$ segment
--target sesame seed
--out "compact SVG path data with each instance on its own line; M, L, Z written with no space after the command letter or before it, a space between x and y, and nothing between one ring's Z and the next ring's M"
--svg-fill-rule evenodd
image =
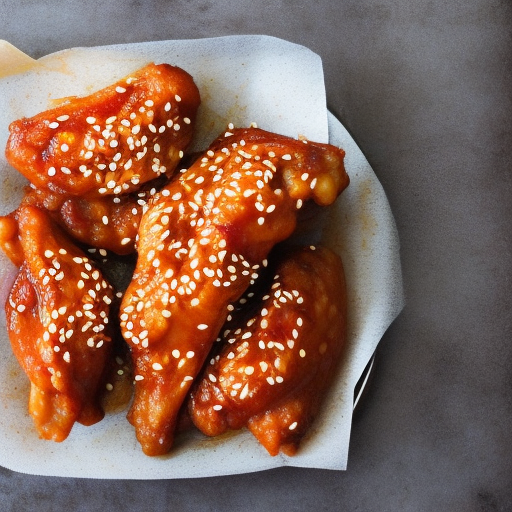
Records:
M241 392L239 396L241 400L242 399L245 399L248 395L249 391L249 387L248 383L246 383Z
M59 123L55 122L51 122L48 126L50 127L48 128L55 129L59 127Z
M156 371L158 371L163 370L163 366L160 363L156 362L152 364L152 368Z

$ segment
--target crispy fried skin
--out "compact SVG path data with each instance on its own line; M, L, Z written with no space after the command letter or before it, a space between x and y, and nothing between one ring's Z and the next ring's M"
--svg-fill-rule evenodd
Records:
M316 415L328 385L332 378L345 343L346 319L346 296L343 269L340 258L328 249L318 247L298 249L280 255L273 278L261 295L241 307L250 311L248 315L238 314L226 325L222 335L220 353L210 360L198 385L191 395L189 409L193 422L205 435L214 436L231 429L248 428L272 456L281 452L293 455Z
M7 160L37 188L59 194L93 197L125 193L135 190L143 183L163 174L173 172L192 138L195 117L201 98L191 76L182 69L165 64L150 64L112 85L85 97L73 97L56 108L12 122L6 149Z
M229 303L237 300L255 279L269 252L276 243L288 237L295 229L298 213L304 201L311 199L322 205L330 204L349 183L343 165L344 151L329 145L302 142L254 128L236 130L219 138L202 157L153 198L140 223L137 264L133 278L122 301L120 316L122 333L131 347L135 377L135 396L129 415L144 453L151 455L167 453L172 445L177 415L192 382L200 370L227 315Z
M0 226L10 229L0 229L1 245L15 248L11 254L15 263L22 264L5 306L8 331L13 351L31 383L29 410L41 438L62 441L67 437L75 422L90 425L102 419L103 411L99 402L105 367L111 352L111 339L108 326L109 306L112 300L112 289L89 259L62 234L45 211L31 206L21 206L15 214L1 220ZM17 240L9 245L8 235Z

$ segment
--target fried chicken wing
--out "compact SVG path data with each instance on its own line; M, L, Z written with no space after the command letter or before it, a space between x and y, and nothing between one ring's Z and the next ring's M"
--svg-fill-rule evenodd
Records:
M9 254L21 266L5 306L8 331L13 351L31 383L29 410L41 438L62 441L67 437L75 422L90 425L102 419L103 413L100 402L104 373L111 351L111 338L109 324L109 306L113 297L112 289L85 254L70 242L58 229L45 211L32 206L21 206L15 214L0 220L0 245L11 248Z
M198 90L191 76L182 69L166 64L150 64L112 85L85 97L73 97L56 108L12 122L6 149L7 160L37 188L59 194L94 197L124 193L139 189L139 185L164 173L169 174L174 171L192 137L195 118L200 99Z
M343 166L344 152L334 146L299 141L254 128L234 130L219 138L202 157L154 197L140 222L137 263L133 278L122 301L120 316L122 333L131 347L135 377L135 396L129 415L144 452L149 455L165 454L172 445L177 415L191 385L201 368L226 318L229 305L240 297L249 285L255 281L272 247L294 231L303 202L312 199L320 205L331 204L349 183Z
M199 383L190 396L189 409L193 422L205 435L214 436L231 429L248 428L271 455L276 455L281 451L292 456L317 413L328 384L331 380L345 343L346 317L346 296L343 269L340 258L330 250L319 246L288 251L279 256L272 279L264 292L252 299L244 297L241 315L237 314L223 329L220 352L210 360Z

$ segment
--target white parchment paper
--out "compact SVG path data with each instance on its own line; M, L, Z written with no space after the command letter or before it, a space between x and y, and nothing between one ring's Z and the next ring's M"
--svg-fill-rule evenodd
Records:
M103 421L91 427L76 425L68 439L60 444L38 439L27 410L29 384L11 352L6 332L3 310L0 319L0 403L3 411L0 417L0 464L13 470L42 475L134 479L187 478L251 472L285 465L331 469L346 469L352 417L354 387L385 331L403 307L403 299L398 240L395 224L384 191L362 153L342 125L327 111L321 59L307 48L265 36L233 36L213 39L167 41L67 50L33 61L7 44L0 44L0 61L15 63L2 69L14 69L15 73L0 79L0 148L5 147L9 123L16 118L32 115L51 106L51 101L62 97L87 94L109 84L151 61L179 65L193 75L202 95L195 149L203 149L232 122L236 126L246 126L255 121L262 128L294 137L302 135L319 142L330 142L345 149L347 170L352 182L329 212L321 238L342 255L346 271L349 297L349 347L338 376L326 399L322 412L295 457L270 457L247 431L211 439L193 432L180 437L169 455L152 459L143 454L125 417L126 411L107 415ZM6 162L2 152L0 159L0 214L8 213L18 204L25 181ZM14 272L13 267L2 254L0 260L0 300L4 299Z

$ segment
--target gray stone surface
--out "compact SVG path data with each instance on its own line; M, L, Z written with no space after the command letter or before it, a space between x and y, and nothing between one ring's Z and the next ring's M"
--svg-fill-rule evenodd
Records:
M323 57L329 105L364 151L389 196L400 234L407 306L382 340L372 387L354 421L348 471L338 472L286 468L248 475L196 480L154 481L106 481L26 476L0 468L0 511L72 511L115 510L235 511L304 510L333 511L512 511L512 347L511 267L512 183L511 172L512 142L512 4L506 0L357 0L275 1L179 0L166 2L107 0L103 2L0 0L0 36L35 58L71 46L237 34L268 34L306 45Z

